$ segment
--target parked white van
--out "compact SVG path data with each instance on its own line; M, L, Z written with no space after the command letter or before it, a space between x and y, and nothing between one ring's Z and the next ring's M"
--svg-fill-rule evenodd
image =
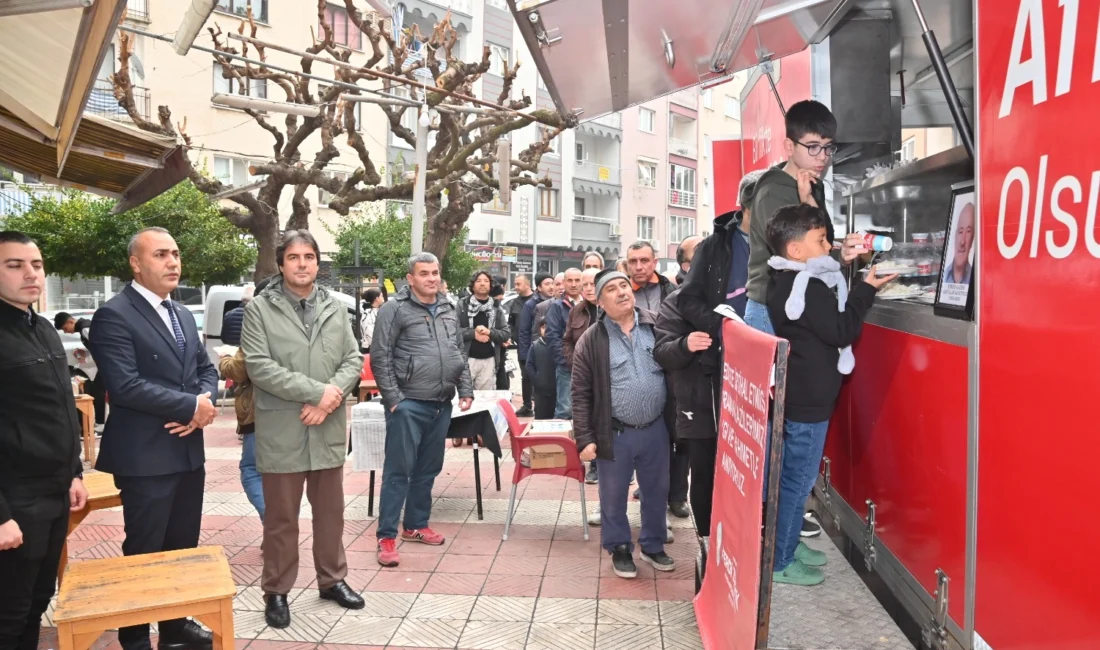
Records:
M204 345L212 362L217 366L218 356L214 349L224 345L221 337L224 314L241 305L241 299L244 293L245 286L255 286L251 285L230 286L222 285L216 285L208 288L205 307L203 335ZM349 314L349 319L354 319L356 308L355 298L334 290L333 295L347 307Z

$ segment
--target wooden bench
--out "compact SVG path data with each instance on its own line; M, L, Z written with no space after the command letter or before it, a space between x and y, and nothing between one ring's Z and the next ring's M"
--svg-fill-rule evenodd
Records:
M86 650L108 629L191 616L214 632L214 650L232 650L234 643L233 600L236 591L228 563L220 545L183 550L79 562L70 567L59 593L54 615L60 650Z
M68 535L92 512L103 509L121 506L120 491L115 487L112 473L90 471L84 475L83 482L88 493L88 501L82 510L70 513L68 528ZM67 542L63 547L58 570L58 583L60 586L68 561Z

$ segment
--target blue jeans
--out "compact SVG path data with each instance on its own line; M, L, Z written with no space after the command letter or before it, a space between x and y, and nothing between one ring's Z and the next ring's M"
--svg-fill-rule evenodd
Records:
M559 365L556 369L556 402L554 419L571 419L571 371Z
M770 315L765 305L749 299L746 304L744 319L747 325L754 329L774 336L775 332L770 319ZM772 428L770 414L769 416L766 442L765 446L764 475L762 500L767 502L770 444Z
M666 509L669 487L669 464L670 446L669 435L663 419L659 418L656 422L643 429L626 428L622 433L612 433L614 461L596 459L600 479L598 485L602 519L601 546L610 553L615 546L626 544L633 550L631 531L627 513L628 494L632 474L636 472L640 489L647 495L641 502L641 530L638 542L644 552L651 553L663 551L666 537Z
M800 423L787 420L785 423L782 466L780 479L774 571L782 571L794 561L794 553L799 541L806 500L812 490L822 458L829 421L813 423Z
M403 529L412 530L428 527L431 510L433 485L443 466L446 438L451 419L452 406L450 402L441 402L406 399L398 404L395 411L386 413L386 445L380 494L377 538L397 538L399 518L404 505Z
M765 305L748 299L746 306L744 319L747 325L757 330L774 336L775 334L773 326L771 322L769 313Z
M265 506L262 483L262 478L256 467L255 454L255 433L248 433L243 436L241 459L239 465L241 484L249 501L254 506L262 522L265 512Z

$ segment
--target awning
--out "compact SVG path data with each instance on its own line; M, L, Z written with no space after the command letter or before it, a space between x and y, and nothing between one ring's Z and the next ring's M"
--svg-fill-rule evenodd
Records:
M24 0L10 0L0 3L0 70L0 106L16 116L33 129L55 143L55 172L63 168L87 99L118 23L126 7L126 0L54 0L35 2Z
M125 201L130 197L144 196L143 202L176 184L186 176L186 166L176 159L184 154L173 138L153 135L130 126L90 115L83 116L76 129L66 165L58 172L55 143L0 106L0 164L21 173L37 175L44 182L78 189Z
M678 0L674 3L664 0L520 0L513 5L516 22L555 104L563 113L578 114L582 122L707 81L718 80L767 60L794 53L823 38L848 10L854 0Z

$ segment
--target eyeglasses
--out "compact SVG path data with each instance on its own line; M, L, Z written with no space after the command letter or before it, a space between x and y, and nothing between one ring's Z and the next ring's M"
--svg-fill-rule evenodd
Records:
M838 149L838 147L835 143L831 143L823 145L818 143L806 144L796 141L796 144L804 147L811 156L815 157L819 155L823 152L829 157L832 157Z

